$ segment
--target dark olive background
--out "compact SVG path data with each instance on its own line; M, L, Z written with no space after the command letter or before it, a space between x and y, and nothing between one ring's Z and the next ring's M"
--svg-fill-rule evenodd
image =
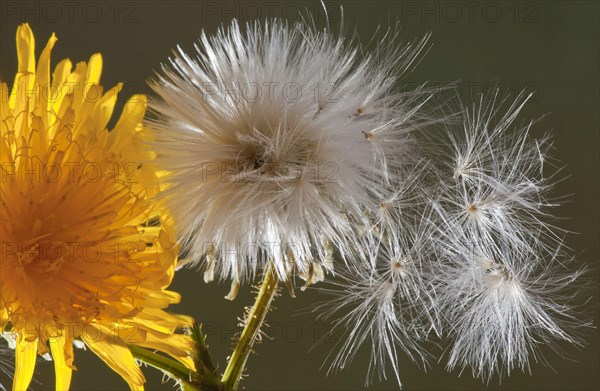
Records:
M577 1L528 2L498 1L475 2L367 1L343 1L345 21L349 29L356 29L362 41L368 41L380 23L384 26L400 21L406 38L413 39L432 31L431 49L418 68L404 79L406 87L428 80L435 86L459 79L466 83L457 91L468 101L470 93L486 90L490 80L497 79L508 94L525 87L538 90L534 100L527 105L521 118L536 118L549 113L535 128L533 135L540 136L549 129L555 134L555 156L564 166L565 179L555 189L555 195L571 194L567 203L557 210L558 215L567 218L559 225L577 233L570 236L567 243L575 250L579 262L596 268L589 275L594 285L594 297L587 307L598 326L598 270L599 118L599 6L597 2ZM121 80L127 84L123 96L136 92L150 93L145 81L178 43L189 50L203 29L210 33L234 16L242 20L274 16L297 20L297 11L307 5L322 27L324 18L319 2L261 2L125 1L71 2L72 16L65 2L2 2L0 76L2 80L12 81L16 67L14 35L18 24L25 20L30 23L36 37L38 55L52 31L60 38L52 53L53 65L66 56L75 61L87 60L92 53L101 52L104 58L103 86L108 87ZM327 326L316 321L313 313L303 311L320 298L318 292L310 290L293 299L284 291L269 316L271 340L265 338L250 358L244 386L250 390L288 390L363 389L369 352L364 348L351 367L335 376L328 376L320 367L333 343L325 343L308 352ZM190 270L178 272L171 288L181 293L183 300L171 310L191 315L205 324L213 356L223 367L231 345L230 340L243 307L251 303L250 288L245 288L234 303L223 299L229 287L222 284L203 284L200 273ZM486 388L510 390L599 390L598 333L594 328L585 337L589 344L580 350L568 346L569 360L551 352L547 357L555 370L533 363L533 376L516 371L508 380L493 379ZM403 358L399 365L405 389L439 389L460 390L485 388L481 381L472 379L470 372L447 374L442 363L425 372ZM74 375L72 388L78 390L122 390L127 385L90 352L77 351L75 363L79 369ZM52 363L40 362L32 389L53 389ZM155 370L145 369L148 390L173 389L173 382L161 383L161 375ZM328 3L329 16L334 26L340 22L339 3ZM373 383L372 390L398 388L393 380Z

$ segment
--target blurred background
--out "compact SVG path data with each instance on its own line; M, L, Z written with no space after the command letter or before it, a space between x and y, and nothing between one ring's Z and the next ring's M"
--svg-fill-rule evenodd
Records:
M403 85L406 89L428 80L433 87L456 81L463 82L456 91L468 102L474 94L486 91L492 80L498 80L505 94L514 94L524 88L538 91L522 112L521 119L537 118L549 114L532 130L535 137L551 130L555 136L555 158L563 165L566 178L555 189L555 195L570 195L567 202L555 212L564 219L559 226L577 233L569 236L567 244L575 251L579 263L593 267L590 277L594 280L594 299L587 305L598 326L599 192L599 15L599 3L594 1L484 1L480 2L412 1L360 1L326 2L329 19L334 28L342 21L340 6L343 2L344 23L349 31L355 30L362 41L367 43L380 26L401 25L404 37L410 41L431 32L430 49L416 70L404 78ZM296 21L306 9L314 16L319 26L324 26L326 20L321 3L316 1L162 1L25 1L1 1L0 80L12 82L16 68L15 30L21 22L29 22L36 37L38 55L52 31L60 38L52 53L53 65L66 56L75 62L89 59L90 54L101 52L104 58L103 85L107 88L122 80L126 87L119 98L122 103L133 93L151 93L145 82L178 44L189 52L202 30L211 33L234 18L244 21L277 17ZM323 299L314 288L292 298L283 290L268 318L267 338L257 345L247 367L248 376L241 384L248 390L363 390L369 355L368 349L363 349L349 369L328 377L322 363L336 341L329 340L315 346L315 342L325 334L328 326L308 310L313 302ZM442 362L425 371L404 359L399 363L404 388L410 390L600 390L598 331L594 328L585 337L589 344L579 350L567 346L568 358L551 352L546 356L553 368L532 363L533 376L516 371L507 380L492 379L488 385L472 378L470 373L447 373ZM233 303L224 299L229 285L203 283L201 273L185 269L177 274L171 288L182 294L182 302L170 309L174 312L188 314L203 322L214 359L224 368L243 308L252 303L251 287L245 287ZM128 386L90 351L77 351L72 390L124 390ZM31 389L48 390L54 387L53 363L40 362ZM146 367L147 390L173 390L173 381L162 382L161 373ZM391 379L371 385L372 390L398 389L395 380Z

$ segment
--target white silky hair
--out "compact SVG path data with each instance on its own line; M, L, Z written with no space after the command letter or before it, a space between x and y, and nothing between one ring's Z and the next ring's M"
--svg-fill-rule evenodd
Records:
M8 378L12 380L14 378L15 368L15 350L17 347L17 333L4 331L0 333L0 380ZM41 386L40 381L36 378L39 367L38 366L34 372L33 382L40 386ZM51 361L51 357L49 353L47 353L40 357L47 361ZM8 389L0 382L0 390L4 391ZM36 357L36 360L41 359Z
M329 356L329 373L347 367L354 358L361 346L366 345L370 347L371 359L366 378L367 385L377 376L380 381L388 376L387 367L391 368L394 376L400 386L400 370L403 356L426 368L431 357L422 344L432 333L441 336L441 316L438 310L438 301L433 284L435 279L432 273L433 248L428 240L429 235L435 229L432 225L432 211L425 203L425 191L419 179L430 168L420 161L417 170L402 174L403 181L380 195L380 200L370 214L374 221L371 227L375 242L367 243L364 252L370 255L370 261L338 272L336 280L326 281L328 287L319 289L328 297L326 301L319 305L316 310L321 313L321 318L332 320L331 334L340 338L335 350Z
M493 93L481 96L473 108L465 111L462 129L450 130L448 135L452 151L449 166L453 174L451 178L446 174L442 181L445 192L439 203L454 204L449 210L455 210L455 217L465 221L465 229L471 230L473 235L481 235L491 241L496 236L515 243L523 250L528 249L536 254L538 250L551 252L558 242L562 241L559 229L550 224L553 218L548 209L559 204L547 200L547 195L553 184L554 176L547 177L544 168L547 162L552 139L547 134L538 139L532 139L529 134L533 121L520 125L514 124L517 116L532 95L522 92L511 102L499 96L499 89L495 89ZM528 240L532 233L539 234L539 240Z
M373 192L395 181L394 171L411 159L412 132L430 121L420 110L431 94L420 88L407 93L396 88L399 77L412 66L425 46L427 38L401 45L395 32L390 31L375 51L370 54L329 29L319 31L310 20L294 23L275 20L271 22L246 24L245 29L235 21L210 37L203 33L193 56L178 48L168 65L164 65L151 84L158 97L148 105L153 116L147 123L153 134L157 165L171 174L166 179L164 195L177 221L178 235L191 264L206 263L208 281L215 272L220 278L243 282L251 278L271 259L282 278L287 278L291 266L298 274L307 274L314 262L320 263L331 252L322 243L330 243L345 262L356 259L356 243L361 242L355 227L369 225L364 216Z
M8 333L1 332L0 335L0 376L1 374L3 379L5 376L11 379L14 373L14 352L15 344L14 337ZM6 389L1 382L0 385L0 390L5 391Z
M460 368L461 372L470 366L473 376L489 381L496 373L500 378L510 375L514 367L530 373L530 361L546 363L540 347L544 346L560 351L559 340L574 345L580 344L579 338L571 334L571 330L581 325L573 315L572 294L577 291L576 283L582 272L568 272L565 268L566 261L558 255L544 261L544 266L537 260L525 259L519 249L505 248L499 253L480 246L473 246L462 241L450 246L455 253L451 262L438 272L441 312L447 315L447 332L453 340L449 354L448 369Z
M424 366L433 355L425 349L423 341L433 338L444 344L449 343L447 370L471 368L473 376L489 381L495 374L501 379L515 369L529 371L531 361L547 363L541 345L563 354L563 345L581 345L580 330L591 325L581 319L575 303L586 293L585 270L574 266L563 239L565 232L553 226L551 207L558 206L548 196L556 177L548 174L549 135L534 140L530 134L531 122L520 125L515 120L531 95L521 93L512 100L500 96L498 88L490 95L482 96L473 106L459 111L460 122L446 125L438 143L431 142L420 151L431 159L416 159L396 175L398 182L376 189L368 216L372 222L362 251L372 260L344 270L322 290L330 298L315 309L333 324L330 334L342 337L329 357L330 373L346 367L353 359L362 345L371 346L371 359L367 376L367 383L376 375L382 380L390 367L400 386L400 366L405 357Z
M445 317L445 332L453 341L449 354L448 369L471 367L473 375L488 381L496 373L499 377L508 376L515 367L529 372L531 360L545 362L539 347L541 343L560 352L559 340L575 346L580 343L577 332L586 322L579 322L573 300L586 284L581 278L585 270L574 268L563 242L564 232L553 226L549 208L558 205L547 200L555 177L546 175L545 165L550 147L548 136L533 140L529 134L531 122L521 126L514 122L531 95L521 93L512 101L500 98L497 88L491 95L483 96L472 108L464 110L464 123L448 130L450 152L444 155L451 161L439 170L441 191L432 204L440 219L432 239L438 249L439 266L435 274L440 311Z

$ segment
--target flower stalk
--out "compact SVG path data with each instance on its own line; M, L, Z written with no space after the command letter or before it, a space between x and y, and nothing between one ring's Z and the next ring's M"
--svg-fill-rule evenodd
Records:
M259 334L262 325L269 310L271 304L277 292L278 284L278 277L272 263L268 263L259 293L253 306L248 314L246 324L231 356L226 369L221 380L226 391L233 391L237 390L247 360L253 345Z
M179 382L182 391L223 391L223 384L218 376L217 369L213 363L206 343L206 339L201 329L202 325L195 322L189 330L191 338L197 343L192 354L196 371L191 371L180 363L162 355L153 352L133 345L128 345L135 358L161 371Z
M206 341L206 337L202 332L202 325L194 324L190 330L190 334L192 338L196 343L196 346L192 356L196 370L196 375L198 379L197 383L202 391L223 391L223 383L222 383L217 369L213 363Z
M170 377L180 382L182 390L187 391L200 391L201 389L196 384L197 373L191 371L179 362L140 347L133 345L129 345L129 348L135 358L150 366L159 370L166 374Z

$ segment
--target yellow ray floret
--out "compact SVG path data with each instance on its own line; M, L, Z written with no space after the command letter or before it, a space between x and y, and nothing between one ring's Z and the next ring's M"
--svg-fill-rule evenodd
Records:
M0 265L0 331L10 329L17 337L13 390L25 390L29 386L38 354L51 354L55 367L57 389L68 389L75 366L73 340L79 339L126 380L131 389L142 389L145 380L127 345L133 344L163 351L193 369L189 354L193 345L191 339L175 331L192 323L190 318L166 313L163 309L180 299L178 294L166 290L173 277L178 249L174 242L170 216L165 208L150 199L158 191L157 174L152 165L153 153L147 147L141 122L146 110L146 96L138 95L129 98L113 130L107 129L121 84L104 93L99 83L102 69L101 54L93 54L88 63L80 62L73 67L69 59L62 60L50 75L50 53L58 38L52 35L36 63L34 35L26 23L17 29L18 72L10 92L7 84L1 82L0 101L1 138L0 143L0 239L2 246Z

